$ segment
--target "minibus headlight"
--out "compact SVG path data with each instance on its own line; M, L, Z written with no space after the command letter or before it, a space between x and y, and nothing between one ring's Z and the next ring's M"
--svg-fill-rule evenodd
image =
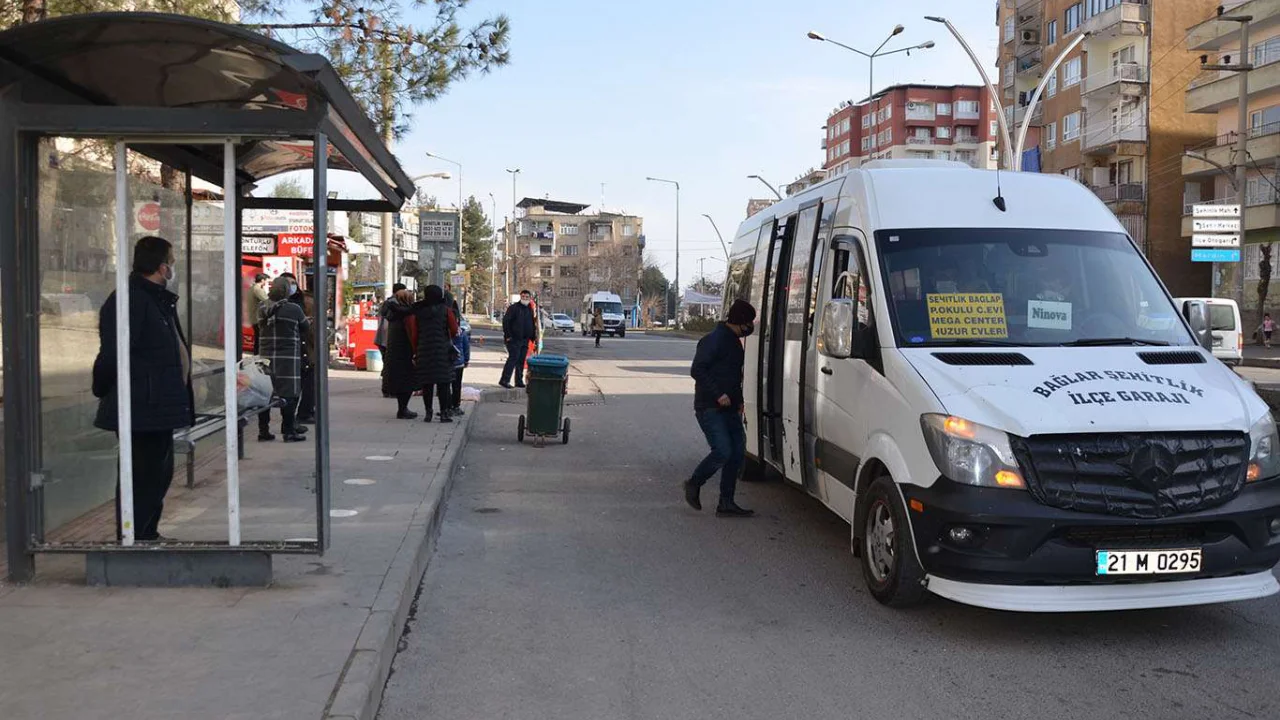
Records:
M978 486L1025 489L1026 485L1011 447L1007 433L959 417L937 414L926 414L920 417L925 439L934 462L946 477L955 481Z
M1280 436L1277 431L1277 427L1272 415L1267 412L1250 428L1251 453L1246 480L1250 482L1272 478L1280 474Z

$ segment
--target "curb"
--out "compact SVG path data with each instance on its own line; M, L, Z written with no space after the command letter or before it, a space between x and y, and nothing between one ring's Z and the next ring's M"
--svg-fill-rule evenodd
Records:
M368 616L335 686L322 718L326 720L375 720L402 632L415 596L433 552L445 506L480 404L496 393L486 390L450 440L436 477L416 510L405 535L405 540L393 558L381 588L376 595Z

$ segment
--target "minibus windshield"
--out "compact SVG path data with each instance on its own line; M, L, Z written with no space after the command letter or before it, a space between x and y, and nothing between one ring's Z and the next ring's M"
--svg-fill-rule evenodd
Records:
M621 303L617 302L607 302L602 301L594 303L594 308L600 309L602 313L613 314L622 314L623 311Z
M899 347L1011 345L1016 346L1191 345L1195 342L1161 285L1126 235L1119 233L1026 229L889 229L875 233L895 336Z

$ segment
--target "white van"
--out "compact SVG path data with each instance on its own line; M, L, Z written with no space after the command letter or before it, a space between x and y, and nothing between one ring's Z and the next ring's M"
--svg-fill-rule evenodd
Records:
M593 314L598 307L601 311L605 334L620 337L625 337L626 330L625 317L620 296L614 293L600 291L584 296L580 322L583 336L589 335Z
M1242 365L1243 359L1244 333L1239 309L1235 300L1223 298L1175 298L1175 302L1186 317L1192 302L1204 303L1208 307L1209 323L1212 337L1211 350L1213 355L1226 363L1237 366Z
M767 208L742 223L734 242L725 301L744 297L758 309L757 331L745 340L745 420L750 468L776 473L810 493L851 524L851 544L872 595L887 605L904 606L931 592L967 604L1022 611L1106 610L1199 604L1264 597L1280 590L1272 571L1280 557L1280 442L1268 407L1243 380L1208 355L1208 308L1194 301L1187 321L1115 217L1089 190L1064 176L982 171L943 161L876 161Z

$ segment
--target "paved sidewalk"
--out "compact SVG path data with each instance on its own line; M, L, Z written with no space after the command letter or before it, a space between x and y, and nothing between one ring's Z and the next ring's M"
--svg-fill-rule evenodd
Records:
M352 517L332 517L332 549L324 556L276 556L273 586L263 589L159 589L95 588L84 586L82 556L39 557L37 582L28 586L0 585L0 714L7 720L183 718L187 719L370 718L375 710L415 591L429 558L442 507L474 413L451 425L393 420L394 402L381 397L376 374L334 371L330 388L333 509L357 511ZM211 497L225 502L225 494L198 491L201 486L221 487L207 466L195 492L182 493L180 472L161 533L179 539L225 531L225 513ZM295 501L286 512L259 513L259 529L267 531L273 519L285 521L288 533L305 533L306 499L315 502L304 482L290 479L287 495ZM470 387L493 388L502 363L493 348L476 344L466 379ZM249 428L246 467L259 456L284 450L255 446L254 429ZM254 486L246 484L245 515L253 519ZM311 444L295 444L300 456L311 457ZM346 484L345 479L374 480L372 484ZM260 490L258 497L279 497ZM220 454L220 447L200 452Z

